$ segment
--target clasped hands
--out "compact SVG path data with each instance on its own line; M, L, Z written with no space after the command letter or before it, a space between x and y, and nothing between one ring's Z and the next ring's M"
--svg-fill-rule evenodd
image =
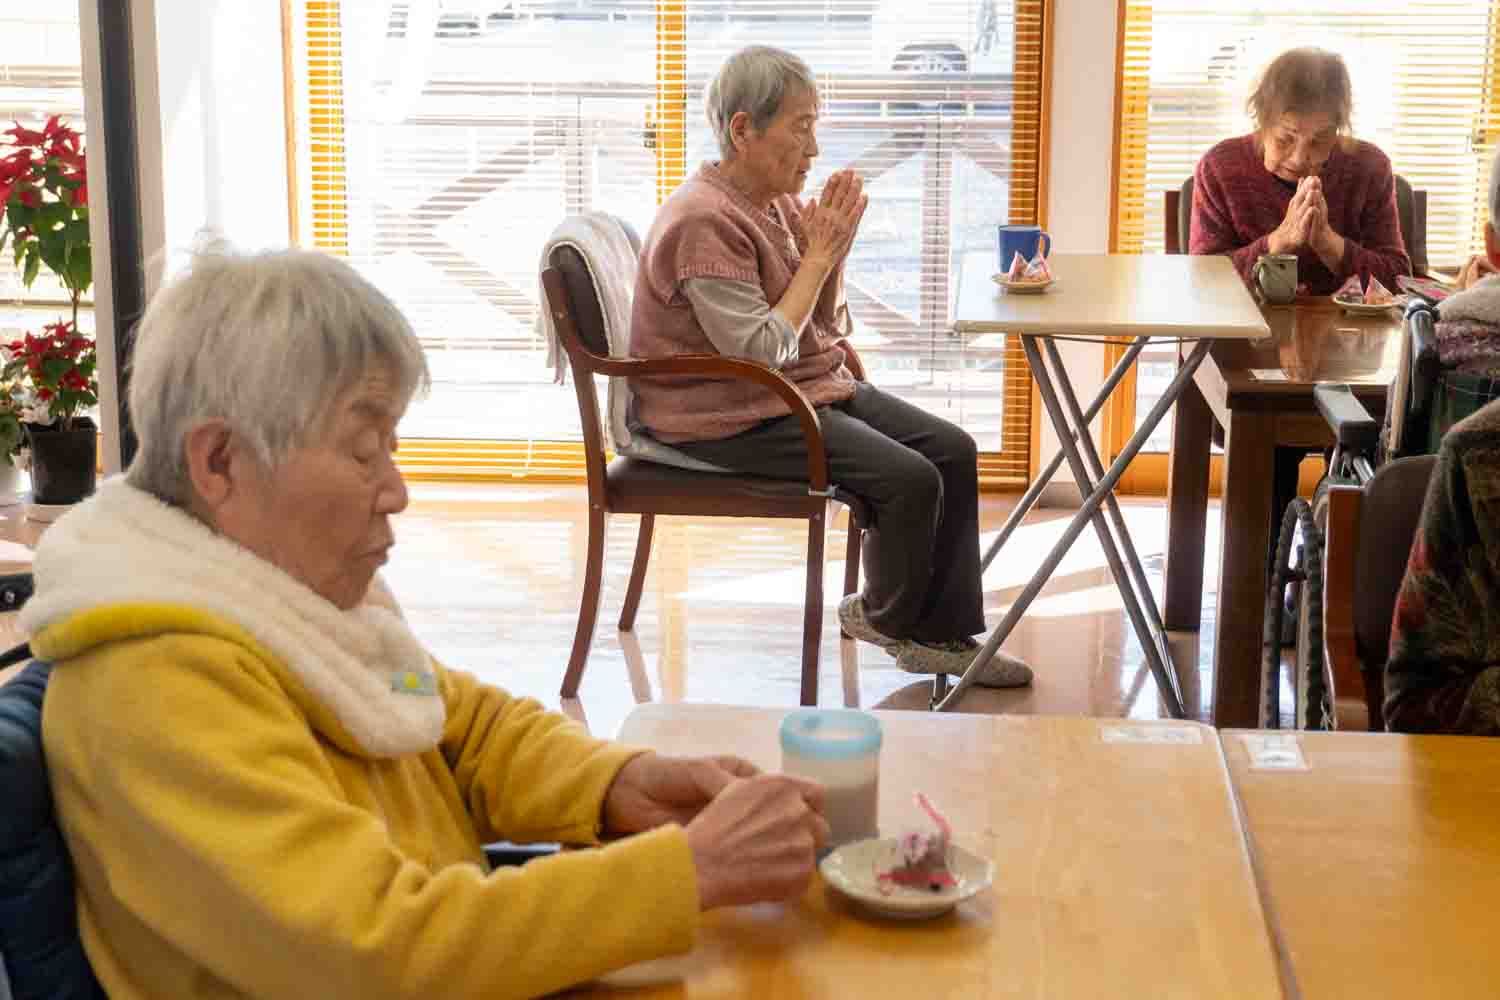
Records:
M821 199L811 198L799 205L800 213L798 239L799 248L804 258L826 261L832 268L841 264L851 248L868 203L868 195L863 192L863 181L853 169L843 169L832 174L824 186Z
M783 774L762 774L753 764L732 756L685 758L646 753L634 758L619 771L606 797L602 817L606 835L630 835L675 822L685 828L697 872L701 909L791 898L803 893L812 875L818 851L829 839L829 827L823 815L824 798L822 786Z
M1300 181L1282 222L1268 237L1268 251L1273 254L1293 254L1304 248L1311 249L1332 270L1336 270L1344 252L1344 239L1332 229L1328 217L1328 208L1319 176L1306 176Z

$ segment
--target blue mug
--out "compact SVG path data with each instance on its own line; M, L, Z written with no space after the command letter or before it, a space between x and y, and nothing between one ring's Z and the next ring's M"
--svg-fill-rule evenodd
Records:
M1000 225L998 229L998 244L999 270L1003 272L1008 271L1015 254L1019 253L1025 261L1029 262L1035 257L1041 244L1045 240L1044 256L1050 256L1052 244L1050 235L1038 226L1032 225Z

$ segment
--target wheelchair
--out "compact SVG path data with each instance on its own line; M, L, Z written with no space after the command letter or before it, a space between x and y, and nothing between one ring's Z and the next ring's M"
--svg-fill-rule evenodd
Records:
M1434 329L1436 314L1432 303L1416 298L1407 307L1397 374L1390 391L1383 423L1374 418L1346 385L1315 386L1314 401L1336 440L1327 468L1310 501L1296 497L1285 508L1270 569L1264 619L1260 712L1261 728L1278 729L1287 717L1301 730L1338 729L1352 717L1373 728L1381 728L1380 691L1390 616L1438 447L1448 427L1500 396L1500 379L1442 369ZM1341 517L1342 531L1358 530L1360 497L1384 529L1342 558L1363 567L1359 573L1337 572L1341 586L1357 592L1329 595L1329 499L1354 501L1354 518ZM1332 596L1341 596L1339 639L1357 640L1358 668L1329 664L1325 623ZM1343 626L1350 602L1358 603L1359 637L1352 636L1354 625ZM1335 712L1345 695L1360 705L1355 713ZM1291 693L1290 711L1283 713L1283 690ZM1335 677L1343 677L1341 697L1334 697Z

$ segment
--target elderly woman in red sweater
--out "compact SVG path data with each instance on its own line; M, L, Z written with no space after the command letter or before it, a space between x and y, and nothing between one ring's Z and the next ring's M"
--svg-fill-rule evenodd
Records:
M707 90L706 107L723 159L705 164L664 203L644 242L633 303L631 354L646 357L715 352L776 367L808 397L819 414L832 481L868 501L874 515L864 543L865 590L842 599L838 618L848 635L884 647L909 673L961 673L973 662L984 627L979 551L976 445L963 429L854 377L845 364L850 318L844 294L844 267L867 202L860 178L850 169L834 173L817 199L798 200L817 154L818 94L812 72L800 58L775 48L753 45L729 57ZM800 425L777 395L745 379L662 376L636 379L636 417L650 434L701 461L749 474L792 480L806 478L806 444ZM1031 670L1003 653L994 657L975 680L986 686L1029 684Z
M1190 253L1229 255L1248 284L1255 261L1263 254L1297 254L1299 282L1312 294L1332 294L1350 276L1373 277L1394 290L1396 276L1412 272L1399 226L1394 177L1388 157L1374 145L1348 136L1353 98L1348 71L1338 54L1303 47L1284 52L1269 65L1248 103L1256 131L1220 142L1200 160L1195 175L1191 220Z

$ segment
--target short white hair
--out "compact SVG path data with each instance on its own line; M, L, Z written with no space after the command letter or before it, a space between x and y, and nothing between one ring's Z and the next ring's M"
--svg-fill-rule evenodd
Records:
M1488 198L1489 220L1492 227L1500 234L1500 147L1496 151L1491 161L1488 189Z
M192 496L185 451L186 433L206 420L221 419L250 446L267 470L275 471L293 451L316 438L330 405L378 366L387 368L403 406L431 384L423 350L411 325L389 298L342 260L317 251L283 250L246 254L216 246L196 253L187 268L154 296L137 330L130 370L129 409L139 448L127 472L128 481L168 502L184 506Z
M726 59L707 89L705 100L706 115L725 160L731 159L735 153L730 127L734 115L740 112L749 114L753 127L762 132L778 114L787 95L803 90L817 94L816 81L808 65L796 55L776 47L755 45L743 48Z

